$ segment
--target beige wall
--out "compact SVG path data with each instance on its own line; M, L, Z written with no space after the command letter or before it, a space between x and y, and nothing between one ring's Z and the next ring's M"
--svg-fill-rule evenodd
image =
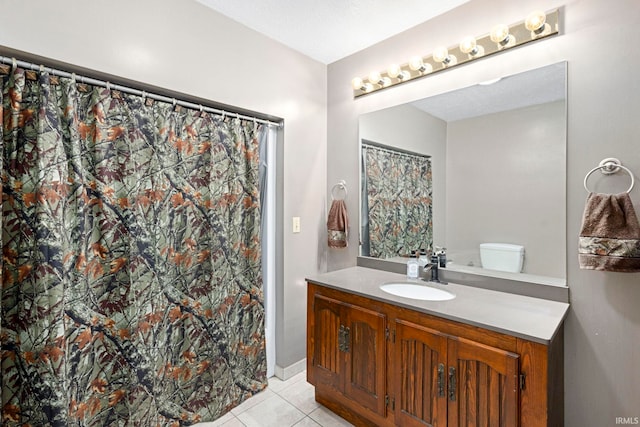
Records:
M0 27L0 45L80 66L227 104L284 118L284 279L278 284L277 343L277 366L286 367L303 358L305 350L306 291L304 277L325 269L321 227L324 221L326 174L326 66L283 46L216 13L194 1L176 0L68 0L46 1L0 0L2 23ZM301 216L301 234L291 234L291 216Z
M567 224L567 277L571 292L571 310L565 325L565 425L572 427L595 426L616 426L615 417L640 416L640 371L638 364L640 349L640 273L614 273L579 270L577 260L577 241L586 195L582 182L586 173L605 157L616 156L636 174L640 174L637 136L640 132L640 82L637 71L640 67L640 57L628 42L639 37L640 8L636 0L609 2L598 0L473 0L461 7L378 44L330 65L328 75L328 151L327 188L340 179L357 183L358 167L358 117L362 114L498 77L562 61L568 61ZM394 62L404 62L413 55L426 54L439 45L451 45L467 34L482 35L498 22L518 22L533 9L549 9L562 6L563 31L559 36L496 55L446 72L354 100L349 83L354 76L366 76L372 70L380 70ZM329 270L355 264L358 248L356 235L352 234L348 251L329 259ZM599 191L624 191L629 182L612 177L605 180L600 176L593 179L600 182ZM631 195L640 212L640 188L637 184ZM357 212L357 198L348 198L349 212Z

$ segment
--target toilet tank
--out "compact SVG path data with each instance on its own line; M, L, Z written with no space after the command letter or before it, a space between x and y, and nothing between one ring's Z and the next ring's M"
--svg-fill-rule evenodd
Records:
M524 259L524 246L504 243L482 243L480 246L480 254L482 267L486 269L517 273L521 273Z

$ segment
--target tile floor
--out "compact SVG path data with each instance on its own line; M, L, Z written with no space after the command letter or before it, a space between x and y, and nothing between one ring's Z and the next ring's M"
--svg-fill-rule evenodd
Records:
M195 427L287 427L340 427L352 425L314 400L314 387L306 382L306 372L302 372L285 381L273 377L269 379L269 384L266 390L250 398L232 410L224 416L212 422L196 423Z

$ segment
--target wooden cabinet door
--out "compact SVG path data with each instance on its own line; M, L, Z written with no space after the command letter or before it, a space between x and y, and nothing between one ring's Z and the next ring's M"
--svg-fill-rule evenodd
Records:
M314 294L311 307L314 316L310 317L308 344L308 350L312 358L308 378L316 386L322 384L342 392L344 380L343 375L343 359L339 347L341 332L344 328L343 323L343 304L337 300Z
M519 383L518 379L519 369L519 355L462 338L450 338L448 342L448 366L447 370L448 382L448 427L464 426L517 427L519 416Z
M402 426L420 427L429 426L447 426L447 391L446 387L447 345L447 336L437 331L396 318L395 329L396 334L395 352L394 357L395 361L393 377L395 401L395 420L397 425Z
M349 397L364 407L384 417L386 406L385 398L386 370L386 341L385 336L386 318L383 314L321 295L315 294L312 301L313 322L310 326L309 351L312 356L310 372L307 377L315 386L322 385L327 386Z
M347 327L346 334L348 341L348 348L344 348L345 364L345 394L366 408L384 417L386 408L385 396L386 370L386 339L385 335L386 325L386 318L384 314L353 305L347 305L345 315Z

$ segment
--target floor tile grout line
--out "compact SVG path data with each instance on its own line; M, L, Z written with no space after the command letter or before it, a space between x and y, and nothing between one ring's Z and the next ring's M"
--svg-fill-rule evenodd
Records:
M272 391L275 393L287 402L293 406L305 415L305 417L309 417L310 413L314 411L318 408L320 404L319 404L313 408L308 412L294 403L284 395L282 394L291 387L301 382L307 382L305 375L303 378L293 382L293 383L289 384L278 391ZM316 402L314 397L314 402Z
M308 418L316 424L321 425L311 418L307 412L281 394L279 393L283 393L291 387L299 383L303 379L300 379L281 388L279 391L271 390L272 395L267 398L261 402L251 407L246 409L246 411L250 411L253 407L264 403L269 400L276 399L281 401L289 405L299 413L299 414L303 416L294 423L286 427L292 427ZM240 417L245 411L241 412L243 413L232 414L237 421L243 426L247 426Z
M297 374L285 381L278 380L284 384L279 384L283 387L278 386L275 391L274 389L269 390L274 394L264 400L269 399L276 396L292 406L301 413L303 414L303 418L297 421L289 427L294 427L299 424L308 419L310 421L315 425L322 427L324 426L317 420L311 417L312 413L323 407L323 406L319 404L308 413L303 410L290 401L284 396L281 394L294 385L306 380L306 375L302 375L291 383L288 382L295 378L301 374ZM220 426L224 427L224 425L234 421L245 427L248 427L238 416L230 411L232 418ZM271 388L268 386L265 391ZM245 409L249 410L250 408Z

